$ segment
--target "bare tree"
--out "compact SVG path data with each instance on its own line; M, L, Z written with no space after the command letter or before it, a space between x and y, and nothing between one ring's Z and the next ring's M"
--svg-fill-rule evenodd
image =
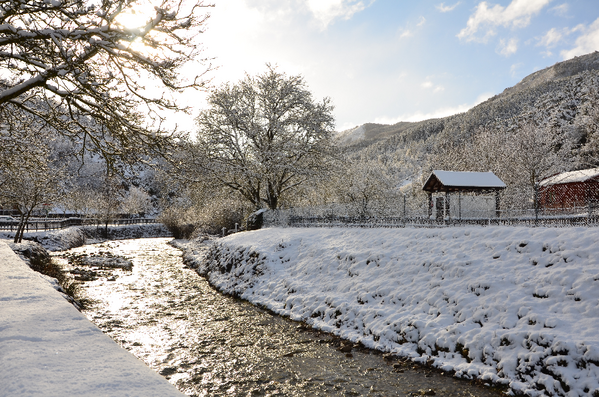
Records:
M61 168L57 168L52 166L50 161L47 162L40 164L34 169L31 167L14 168L9 172L5 174L4 183L0 192L1 199L18 210L20 216L19 223L14 238L14 243L21 243L24 231L28 221L34 211L39 208L42 204L53 203L64 193L67 177Z
M197 119L199 129L195 163L213 180L239 193L256 208L266 205L269 209L277 209L282 197L293 189L324 173L332 153L331 137L334 125L332 113L333 108L328 97L319 103L314 101L301 76L287 76L268 64L268 71L253 78L249 76L235 85L226 84L213 92L209 98L209 108L201 113Z
M72 0L51 1L33 0L0 0L0 65L8 79L0 88L0 119L8 120L17 117L42 120L56 131L80 142L81 151L92 150L100 153L106 158L136 159L138 154L152 150L164 150L169 133L165 132L163 110L186 110L175 102L171 93L190 87L199 88L203 86L202 73L183 80L178 72L184 64L198 59L199 48L196 36L202 31L206 16L201 10L203 6L199 1L161 0L153 7L142 0L102 0L98 1Z
M511 132L507 139L506 153L499 170L499 174L510 188L511 199L514 204L526 208L532 203L534 208L538 207L536 190L540 181L559 170L561 164L560 159L556 152L556 142L548 132L547 128L538 125L531 121L521 121Z

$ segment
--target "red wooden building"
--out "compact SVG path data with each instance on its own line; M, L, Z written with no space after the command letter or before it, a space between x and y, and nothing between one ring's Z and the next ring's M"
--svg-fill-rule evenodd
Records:
M564 209L571 209L577 207L583 207L596 206L599 202L599 168L589 169L561 173L545 179L539 183L539 200L541 208L553 210Z

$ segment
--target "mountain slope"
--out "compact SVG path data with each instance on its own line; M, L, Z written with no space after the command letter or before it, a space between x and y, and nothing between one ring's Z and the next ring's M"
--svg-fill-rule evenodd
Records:
M572 82L577 79L584 80L583 85L592 85L592 76L596 76L599 69L599 51L556 64L525 77L522 81L464 113L437 119L431 119L413 123L401 122L393 125L373 124L368 123L339 134L341 143L349 148L350 152L355 152L365 150L372 146L394 147L424 140L442 133L455 138L469 136L477 127L486 125L497 120L508 120L538 106L537 102L542 96L557 93L565 98L572 95L563 94L567 91L571 91Z

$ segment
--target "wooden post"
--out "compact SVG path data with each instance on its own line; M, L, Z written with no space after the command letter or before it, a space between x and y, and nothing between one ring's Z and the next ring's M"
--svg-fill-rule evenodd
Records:
M428 194L428 212L427 212L429 220L432 215L433 205L432 193L430 191Z
M495 193L495 203L496 217L499 218L500 218L501 214L500 205L500 192L497 190Z
M448 191L445 194L444 212L443 211L444 216L444 220L445 219L449 220L451 215L450 212L450 195Z

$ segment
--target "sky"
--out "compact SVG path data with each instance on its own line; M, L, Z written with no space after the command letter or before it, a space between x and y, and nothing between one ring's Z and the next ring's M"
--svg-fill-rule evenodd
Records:
M527 75L561 61L599 50L599 0L451 0L447 1L363 0L213 0L214 7L208 9L210 16L202 40L205 49L203 55L212 59L212 64L216 69L208 74L215 86L228 82L237 83L247 73L253 75L265 72L267 63L277 66L279 71L291 75L302 75L316 100L329 97L335 107L336 131L342 131L366 123L392 124L401 121L413 121L446 116L462 112L514 85ZM205 107L205 102L198 97L196 108Z

